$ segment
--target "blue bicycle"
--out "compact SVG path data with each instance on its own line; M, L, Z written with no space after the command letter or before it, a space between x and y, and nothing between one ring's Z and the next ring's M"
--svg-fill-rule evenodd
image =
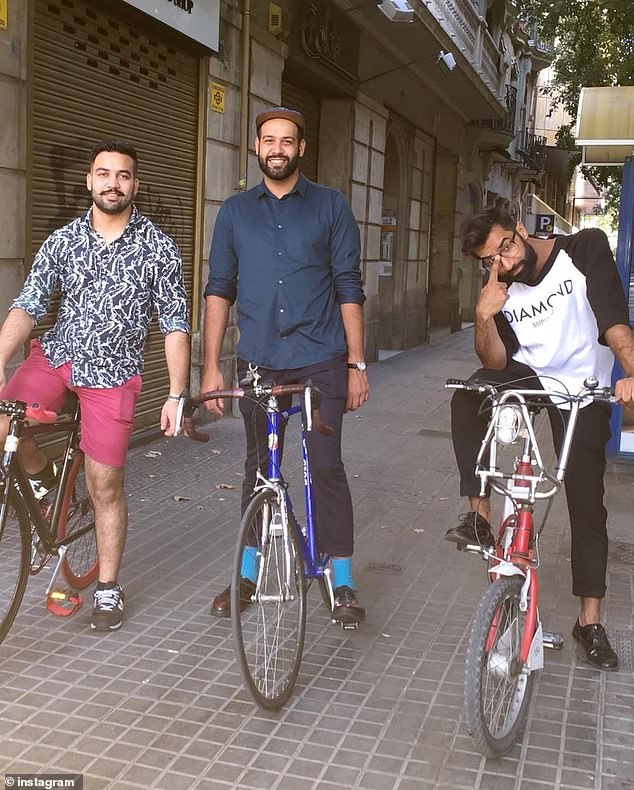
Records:
M255 701L266 709L279 709L291 696L299 670L303 651L306 621L306 594L312 580L317 579L328 612L333 611L334 597L328 555L319 550L316 533L312 483L305 434L314 429L328 435L333 430L322 422L319 410L319 390L310 384L261 384L257 372L239 388L203 393L194 398L183 397L180 404L185 431L192 439L207 440L209 436L197 432L192 423L193 410L208 399L251 398L267 414L268 460L266 476L259 469L253 494L242 518L234 558L231 592L232 626L236 653L242 676ZM300 526L281 469L280 429L293 415L300 414L305 510L305 526ZM301 395L303 401L283 410L279 405L279 397ZM356 629L357 622L340 623L345 629Z

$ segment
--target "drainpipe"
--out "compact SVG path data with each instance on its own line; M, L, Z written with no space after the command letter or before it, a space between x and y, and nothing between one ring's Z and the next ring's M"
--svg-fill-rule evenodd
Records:
M248 155L249 113L250 71L250 37L251 15L251 0L243 0L242 7L242 68L240 118L239 163L239 177L238 186L241 191L247 190L247 167Z

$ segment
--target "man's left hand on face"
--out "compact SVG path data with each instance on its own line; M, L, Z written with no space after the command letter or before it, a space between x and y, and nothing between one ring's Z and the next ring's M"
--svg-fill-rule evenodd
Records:
M614 388L616 401L623 403L630 403L634 402L634 376L630 376L617 381Z
M369 394L369 387L366 373L358 370L348 370L348 385L346 405L346 411L353 411L357 409L367 401Z

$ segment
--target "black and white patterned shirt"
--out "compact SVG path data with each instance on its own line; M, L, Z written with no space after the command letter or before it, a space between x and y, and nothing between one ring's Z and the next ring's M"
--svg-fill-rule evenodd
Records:
M124 234L109 244L92 228L90 209L74 221L52 233L39 250L20 294L10 307L26 310L36 324L44 318L56 286L61 290L61 301L56 322L40 339L44 353L53 367L72 361L71 385L104 388L118 386L142 371L144 346L153 311L157 311L159 327L163 335L175 331L190 332L180 251L173 240L134 208Z

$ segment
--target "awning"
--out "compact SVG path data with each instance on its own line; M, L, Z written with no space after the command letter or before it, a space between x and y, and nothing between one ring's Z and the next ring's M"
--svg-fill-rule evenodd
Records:
M583 163L591 165L622 165L627 157L634 154L634 86L613 86L609 87L585 87L581 89L577 117L576 144L583 149Z

